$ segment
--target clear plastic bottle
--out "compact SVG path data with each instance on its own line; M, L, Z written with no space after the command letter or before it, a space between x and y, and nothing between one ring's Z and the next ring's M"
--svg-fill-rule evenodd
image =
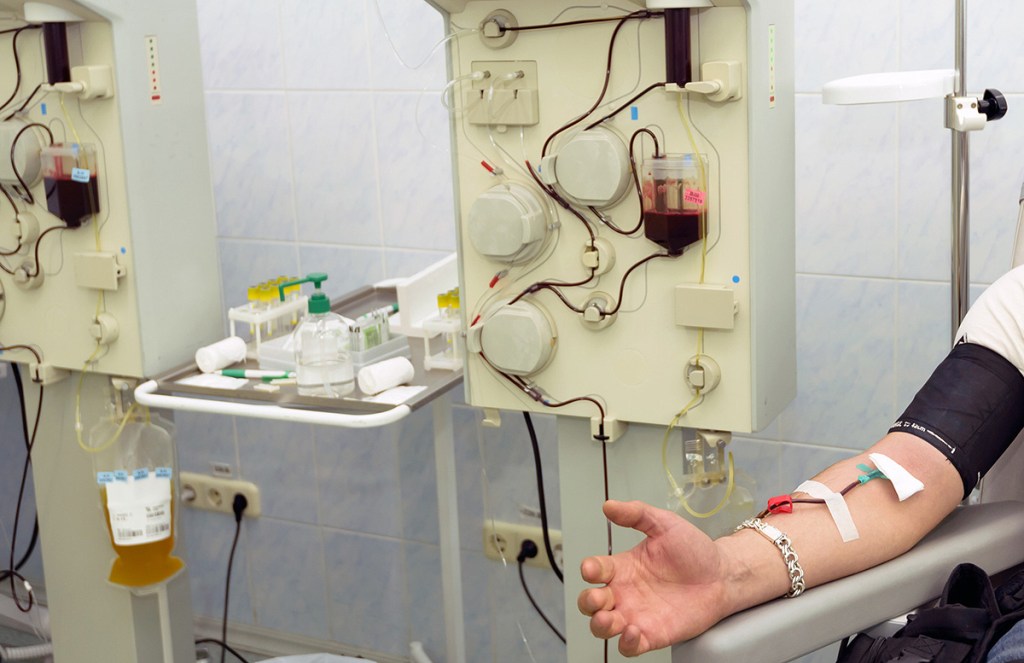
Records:
M317 290L308 299L308 312L293 332L293 345L295 349L297 389L300 395L340 398L354 391L354 369L350 349L350 329L352 321L330 311L330 300L320 289L320 285L328 276L323 273L313 273L303 279L278 285L281 297L285 299L286 287L311 281Z
M702 155L684 154L680 155L667 155L646 160L643 165L643 211L645 234L648 239L657 243L673 254L678 254L686 247L700 240L704 233L704 216L706 212L706 187L702 184L703 174L707 172L706 157Z

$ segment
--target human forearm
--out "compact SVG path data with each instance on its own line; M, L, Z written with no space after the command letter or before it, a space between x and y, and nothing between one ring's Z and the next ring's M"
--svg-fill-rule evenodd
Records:
M876 452L892 458L924 484L924 490L901 503L889 481L874 480L856 487L845 496L859 534L859 539L844 543L828 510L823 504L795 504L793 513L769 515L764 519L787 535L799 557L808 588L866 569L893 558L908 550L949 513L961 499L963 489L959 474L942 454L921 439L904 433L891 433L864 453L835 464L816 476L815 480L837 492L864 473L855 466L862 463L870 464L866 454ZM745 529L715 541L723 560L723 577L728 605L724 613L729 614L783 595L791 589L789 575L779 550L767 539L753 530Z
M882 478L855 485L868 452L830 467L814 479L834 493L854 484L844 498L858 534L845 542L825 504L797 504L793 513L766 515L767 522L787 536L799 558L808 588L855 573L903 554L940 522L988 470L1024 426L1024 267L1020 267L999 280L978 300L958 332L958 342L884 439L867 451L886 455L923 483L924 490L900 502L890 482ZM620 636L619 650L630 657L696 636L728 615L790 592L789 570L778 548L761 534L749 528L714 541L675 514L640 503L607 502L604 510L611 523L639 530L646 538L633 549L615 555L585 559L581 568L583 579L597 586L580 593L579 609L591 618L591 631L600 638Z

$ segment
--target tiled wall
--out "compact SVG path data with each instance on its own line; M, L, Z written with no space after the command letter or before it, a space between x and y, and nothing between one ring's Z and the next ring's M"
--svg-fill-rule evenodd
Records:
M381 278L408 274L454 250L447 123L434 93L445 83L441 49L429 55L442 34L441 21L419 0L378 0L390 38L408 63L427 62L420 70L407 70L393 55L373 0L199 0L209 133L225 300L238 304L247 284L273 274L327 270L332 295ZM938 101L895 106L831 107L822 105L819 90L827 79L868 72L953 66L953 0L797 0L797 331L799 395L768 429L732 445L739 465L758 480L758 499L787 490L822 467L878 439L944 353L948 343L949 140ZM247 524L237 563L230 618L236 622L402 656L410 639L422 639L435 660L445 660L430 412L387 429L354 433L190 415L178 417L181 469L208 470L210 461L227 461L264 490L265 517ZM520 506L535 506L531 460L520 418L500 430L480 429L476 411L456 406L455 420L469 661L563 661L565 652L523 601L515 573L481 557L479 527L484 515L518 520ZM971 279L981 287L1007 268L1024 162L1018 159L1024 132L1024 55L1016 37L1024 9L1018 0L970 0L970 90L996 86L1009 96L1010 115L973 137ZM225 560L232 533L222 518L184 511L183 518L197 614L218 617ZM528 579L549 613L562 624L560 589L548 576L531 568ZM539 426L546 462L549 495L558 495L553 420L541 417ZM17 430L9 379L3 383L0 430ZM8 505L16 463L0 462L0 504ZM3 459L19 455L4 444ZM9 508L0 515L9 530Z

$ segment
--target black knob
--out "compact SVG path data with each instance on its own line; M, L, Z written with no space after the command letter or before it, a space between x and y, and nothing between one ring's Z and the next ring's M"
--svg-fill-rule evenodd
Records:
M987 117L988 121L992 121L1000 119L1005 116L1008 110L1008 105L1006 99L1000 91L993 89L986 89L982 100L979 105L979 110Z

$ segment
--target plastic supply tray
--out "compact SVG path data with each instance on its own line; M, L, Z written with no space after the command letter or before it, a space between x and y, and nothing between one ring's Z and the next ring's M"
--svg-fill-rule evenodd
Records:
M255 404L274 405L284 408L310 409L356 415L379 415L395 408L393 404L371 401L357 389L345 398L330 398L298 395L295 385L281 385L278 391L272 393L253 388L263 383L252 379L243 387L233 390L180 384L176 381L201 373L196 365L192 363L159 376L154 393L161 397L172 395L198 399L230 401ZM414 410L427 404L440 394L458 385L462 379L462 371L428 371L423 368L424 353L421 343L409 344L406 336L394 340L394 345L383 344L379 354L372 357L366 352L360 359L372 362L403 354L411 359L416 371L410 385L427 387L404 402L402 406ZM332 311L353 319L366 312L396 302L396 293L393 287L378 287L367 286L332 301ZM232 368L258 368L256 360L251 359Z

